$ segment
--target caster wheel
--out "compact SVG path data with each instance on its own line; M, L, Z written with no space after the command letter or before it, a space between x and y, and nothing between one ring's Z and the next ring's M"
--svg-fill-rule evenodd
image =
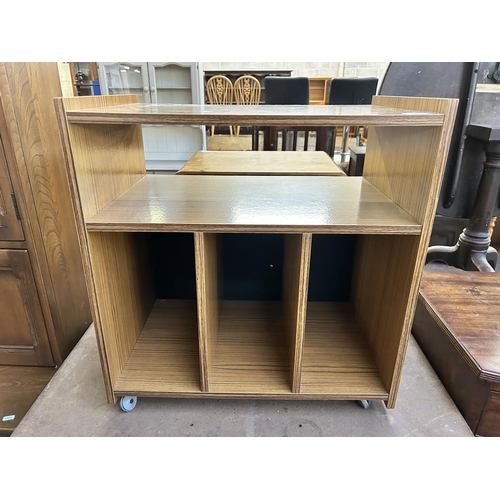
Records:
M122 396L120 400L120 407L124 412L128 412L132 411L135 407L137 403L137 397L135 396Z
M371 404L371 400L358 400L358 403L362 408L367 409Z

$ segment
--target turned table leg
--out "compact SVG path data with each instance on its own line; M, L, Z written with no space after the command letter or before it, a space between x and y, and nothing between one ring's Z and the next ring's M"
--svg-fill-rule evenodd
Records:
M469 136L486 141L485 147L486 159L471 217L467 226L460 235L457 243L453 246L433 246L428 249L426 263L437 260L443 261L449 265L467 270L486 272L495 272L498 256L496 250L490 246L491 242L489 228L500 186L500 126L494 128L481 126L471 126Z

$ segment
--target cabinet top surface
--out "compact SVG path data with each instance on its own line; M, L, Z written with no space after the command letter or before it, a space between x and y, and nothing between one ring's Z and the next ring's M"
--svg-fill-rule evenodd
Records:
M182 232L201 231L222 232L302 232L388 234L421 234L421 225L363 178L333 177L317 177L211 176L194 176L147 175L86 222L89 231L173 231Z
M442 126L444 117L442 114L422 112L372 105L252 105L222 105L156 104L131 103L127 104L66 111L69 123L151 124L165 124L169 123L195 125L216 125L220 124L231 125L278 125L325 126L348 125L411 126Z

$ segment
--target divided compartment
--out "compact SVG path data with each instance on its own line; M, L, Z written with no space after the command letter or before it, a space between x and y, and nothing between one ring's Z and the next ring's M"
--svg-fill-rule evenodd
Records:
M301 258L311 235L296 234L292 235L260 233L199 233L195 235L199 280L198 287L200 324L207 364L206 382L209 393L257 394L291 394L294 383L295 373L298 366L296 360L297 326L300 313L303 309L299 303L301 276L304 266Z
M390 387L395 382L387 373L393 373L405 319L411 273L414 262L411 251L416 251L419 237L402 235L334 234L314 234L312 240L308 296L303 348L300 393L349 399L387 399ZM407 286L399 287L401 277L405 278ZM405 246L409 253L400 253ZM401 259L401 255L407 255L407 261ZM387 340L392 334L391 344ZM392 296L396 291L400 296Z
M88 238L97 297L100 303L100 321L111 382L115 394L146 394L150 396L172 393L195 393L201 391L200 366L193 233L88 232Z

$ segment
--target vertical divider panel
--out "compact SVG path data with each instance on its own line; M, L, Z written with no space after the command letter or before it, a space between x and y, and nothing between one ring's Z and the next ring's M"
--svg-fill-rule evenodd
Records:
M308 283L311 251L312 234L289 235L285 235L283 280L283 303L286 332L289 340L291 376L292 393L300 392L303 349L307 302Z
M201 381L202 391L210 392L211 367L214 361L222 302L222 255L220 245L220 235L211 233L195 233L195 253L199 336Z

